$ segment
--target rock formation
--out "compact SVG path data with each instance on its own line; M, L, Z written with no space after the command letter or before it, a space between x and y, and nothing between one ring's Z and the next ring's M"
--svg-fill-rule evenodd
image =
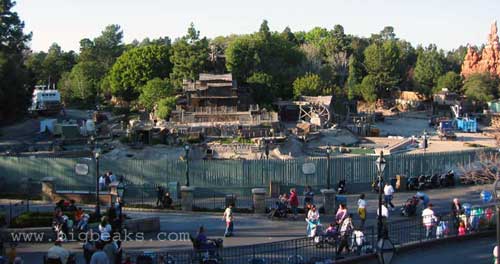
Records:
M468 47L467 53L463 63L461 72L462 76L467 77L472 74L477 73L484 73L488 72L494 75L500 76L500 49L498 31L496 20L491 26L490 33L488 37L488 44L483 48L481 56L473 47L469 46Z

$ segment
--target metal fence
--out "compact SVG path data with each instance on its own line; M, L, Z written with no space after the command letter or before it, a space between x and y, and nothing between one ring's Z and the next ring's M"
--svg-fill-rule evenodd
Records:
M345 241L349 250L340 250L340 238L335 239L333 243L318 243L319 239L304 238L261 244L198 251L190 250L155 252L128 252L128 256L135 260L141 255L150 257L154 263L195 263L266 264L293 263L298 264L333 263L340 258L347 258L374 253L376 248L376 229L372 226L364 228L362 237L364 241L359 245L356 239L360 236L351 233ZM457 218L449 213L443 214L436 214L438 220L433 222L430 235L426 237L426 229L423 224L420 216L388 223L388 237L395 246L400 246L451 237L465 235L494 228L495 218L494 207L472 207L464 212L461 216ZM465 225L465 234L458 234L458 224L461 220ZM136 264L143 263L137 260Z
M191 250L160 252L151 252L129 253L127 255L134 259L138 264L143 262L137 261L139 255L146 255L155 263L168 263L172 264L183 263L200 263L261 264L286 264L290 263L294 264L319 263L333 263L336 259L356 256L373 252L375 237L374 229L371 227L365 229L362 236L349 235L344 237L347 247L345 250L340 251L338 245L340 245L340 238L334 242L328 243L310 238L304 238L268 243L244 246L195 251ZM353 244L356 238L365 242L358 246Z
M326 185L327 173L327 162L330 163L330 174L332 184L344 178L348 184L371 183L376 175L375 156L358 156L356 157L333 157L329 161L325 158L314 158L287 160L196 160L189 163L191 185L204 188L224 194L234 193L244 196L251 196L250 188L261 187L267 187L271 181L279 182L284 187L294 187L310 185L317 189ZM10 157L0 157L0 190L7 192L22 192L20 184L30 181L39 181L45 177L54 177L58 190L82 190L87 191L95 186L95 170L94 162L89 159L45 158ZM156 184L165 185L170 182L179 182L182 186L185 182L186 161L177 160L138 160L132 159L116 160L101 158L100 163L101 172L111 170L116 175L124 176L131 188L143 189L136 192L134 199L155 197L151 191ZM387 156L387 165L384 172L386 176L392 177L400 173L409 177L424 174L439 173L458 166L467 166L474 162L480 152L493 152L493 148L467 151L419 154L401 154ZM90 170L86 176L76 175L74 168L76 163L88 163ZM302 171L303 163L314 163L316 170L314 174L305 175Z

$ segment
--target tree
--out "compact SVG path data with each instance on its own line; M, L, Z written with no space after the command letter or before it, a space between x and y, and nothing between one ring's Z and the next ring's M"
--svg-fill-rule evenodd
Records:
M205 37L200 39L199 32L195 28L192 22L188 30L188 34L176 41L172 47L172 55L170 58L173 65L173 70L170 79L174 82L177 87L180 87L183 79L190 80L197 80L200 73L204 71L208 66L209 42Z
M354 99L355 97L360 95L359 86L362 82L364 73L362 65L354 55L350 55L352 56L349 59L349 72L347 82L347 87L348 91L347 94L349 99Z
M276 85L274 81L272 76L266 73L260 72L255 72L248 79L247 77L246 83L252 88L251 91L252 98L262 106L265 107L271 107L273 101L275 97L275 90Z
M446 55L446 69L449 71L453 71L457 73L461 72L461 68L462 64L467 52L467 47L462 45L458 47L458 48L448 52Z
M72 51L64 52L57 43L53 43L49 48L47 53L43 52L30 53L26 61L26 65L31 75L31 84L46 84L51 87L58 83L63 73L66 72L71 71L72 67L76 64L76 54Z
M368 102L372 103L376 101L378 97L377 96L377 82L375 78L371 75L367 75L363 80L360 86L361 95L366 102Z
M175 109L176 103L176 97L165 97L167 98L160 99L157 104L156 116L162 119L167 119L170 115L173 109Z
M174 89L169 79L154 78L146 83L141 89L141 93L139 97L139 102L147 111L151 111L156 103L161 99L168 97L173 95Z
M498 91L499 83L498 79L492 76L488 72L483 74L474 74L469 76L465 81L463 87L464 92L468 99L484 103L491 101L498 96Z
M429 95L434 87L436 86L439 77L443 75L445 71L444 59L444 55L438 51L436 45L431 45L418 55L418 57L415 68L414 77L418 83L420 87L420 91L425 94Z
M82 106L90 106L98 103L101 82L101 78L104 74L105 70L103 65L93 61L82 61L74 66L70 72L63 74L58 84L62 97L65 102Z
M148 81L158 77L163 78L167 77L172 70L172 66L169 60L169 49L163 45L149 45L135 48L127 51L121 55L113 66L109 74L109 78L111 89L111 93L115 96L122 98L127 101L135 100L141 93L141 89Z
M296 99L302 95L309 96L315 96L322 95L323 93L324 86L322 81L319 75L315 74L307 73L305 76L299 77L293 82L293 92Z
M437 82L436 88L433 92L438 92L442 90L443 88L447 88L448 90L453 92L460 93L462 85L462 79L460 75L452 71L450 71L445 74L439 77L438 81Z
M390 90L396 86L401 82L400 69L400 52L396 42L394 41L387 41L383 43L376 43L372 44L365 49L364 54L365 58L364 63L368 74L371 75L370 82L374 84L376 88L376 93L380 99L389 95Z
M31 95L31 89L29 89L29 77L28 72L24 64L24 56L28 50L27 45L31 38L31 34L26 34L23 32L24 28L24 23L19 17L17 13L12 10L16 2L9 0L0 0L0 123L11 121L19 117L26 112L27 107L30 103Z
M122 42L123 38L123 32L120 26L115 24L107 26L102 32L100 36L94 39L94 54L97 61L103 65L105 69L110 69L113 65L117 58L122 54L124 50L124 46Z
M233 75L235 79L244 84L249 84L250 88L256 91L251 93L255 96L253 99L260 104L270 105L273 99L280 97L285 99L293 97L292 83L300 71L304 56L295 44L287 40L280 34L276 32L268 32L267 20L260 26L260 31L253 34L240 36L230 43L226 51L226 65L228 69ZM266 99L262 102L256 99L257 97ZM259 93L263 89L267 89L265 94Z
M378 34L372 34L371 38L371 42L373 43L389 41L397 40L396 35L394 32L394 28L391 26L387 26Z

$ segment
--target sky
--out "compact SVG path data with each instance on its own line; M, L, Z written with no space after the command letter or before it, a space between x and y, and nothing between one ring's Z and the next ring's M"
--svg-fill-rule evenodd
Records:
M287 25L294 31L309 30L317 26L331 29L337 24L341 24L347 34L369 37L373 33L377 33L386 26L394 26L397 37L409 41L415 46L419 44L426 45L433 43L445 50L451 50L459 46L468 44L479 45L486 42L491 23L495 20L500 20L500 2L496 0L335 0L212 0L31 0L17 0L17 5L14 9L25 23L25 30L33 33L31 48L36 51L47 50L52 43L56 42L65 50L78 50L80 39L97 37L108 24L119 24L124 32L124 40L127 44L135 39L141 40L146 37L153 39L162 36L169 36L172 40L185 34L189 25L192 21L203 36L214 37L221 35L251 33L257 31L262 21L267 19L271 30L282 31Z

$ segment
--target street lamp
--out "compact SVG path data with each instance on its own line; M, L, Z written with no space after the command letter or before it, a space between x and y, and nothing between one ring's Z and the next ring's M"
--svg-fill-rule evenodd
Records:
M428 149L428 134L426 130L424 130L423 135L423 144L424 152L425 154L427 147Z
M394 255L394 249L395 249L393 244L386 235L383 231L382 212L382 191L383 187L382 183L383 179L383 175L386 165L386 161L383 154L383 151L381 151L379 156L376 161L377 172L378 176L379 190L378 228L378 240L377 244L378 256L379 263L384 264L388 264L391 262Z
M500 199L500 180L497 175L497 178L494 183L494 188L493 192L495 196L497 214L496 219L496 223L497 241L497 258L497 263L500 263L500 203L499 205Z
M100 217L100 208L99 189L99 160L100 158L101 150L96 146L93 151L93 155L95 160L96 172L96 201L95 214L97 219L101 218Z
M327 158L326 163L327 161L327 189L331 189L330 170L330 157L332 150L331 146L332 145L328 144L326 150Z
M381 151L379 156L376 161L377 172L378 176L379 192L379 196L378 221L378 239L382 239L382 224L383 226L382 219L382 191L383 187L382 185L383 175L382 177L386 164L386 162L383 155L383 151Z
M185 152L186 168L186 186L190 186L189 175L189 155L190 147L189 145L185 145L184 148Z

